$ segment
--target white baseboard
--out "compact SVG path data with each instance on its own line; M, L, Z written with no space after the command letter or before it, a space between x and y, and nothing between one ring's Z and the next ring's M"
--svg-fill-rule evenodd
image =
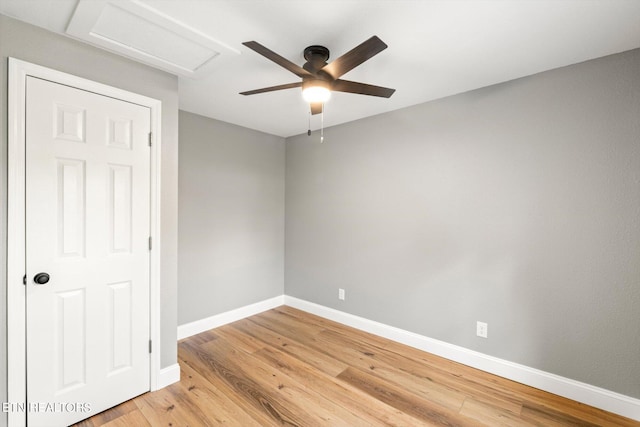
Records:
M167 386L180 381L180 367L178 363L169 366L161 369L158 375L156 383L156 390L162 389Z
M604 389L546 372L484 354L367 319L293 297L284 295L284 304L400 343L503 377L558 395L636 420L640 421L640 400Z
M222 313L203 319L178 326L177 336L178 340L186 338L211 329L239 320L282 305L284 304L284 295L276 297Z

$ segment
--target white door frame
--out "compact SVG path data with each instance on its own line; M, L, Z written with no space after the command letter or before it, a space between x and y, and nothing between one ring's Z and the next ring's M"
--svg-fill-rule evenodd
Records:
M13 58L9 58L8 99L8 189L7 272L7 337L8 401L16 408L26 408L26 294L23 282L26 262L25 246L25 207L26 131L25 127L26 83L27 76L35 77L148 107L151 111L151 127L152 137L150 178L151 190L150 222L153 247L150 255L150 338L153 344L153 350L150 356L150 389L155 390L162 387L159 377L160 372L160 229L161 101ZM8 411L9 426L26 426L26 411Z

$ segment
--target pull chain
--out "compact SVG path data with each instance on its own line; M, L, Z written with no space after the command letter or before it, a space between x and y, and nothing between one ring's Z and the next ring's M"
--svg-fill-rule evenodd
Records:
M324 103L322 103L321 112L321 117L320 142L323 143L324 141ZM308 128L307 135L311 137L311 116L312 114L310 109L308 119Z
M324 141L324 103L322 103L321 118L321 133L320 142L323 143Z

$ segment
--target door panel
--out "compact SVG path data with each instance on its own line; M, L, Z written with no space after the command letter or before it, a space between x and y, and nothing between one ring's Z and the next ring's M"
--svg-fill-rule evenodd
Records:
M108 164L109 174L109 178L108 185L109 189L108 210L109 218L110 254L123 253L130 253L131 247L132 217L132 206L131 195L132 191L131 172L131 167L127 165L116 165Z
M130 281L109 284L109 342L111 346L108 350L109 354L109 366L108 375L113 375L124 369L131 368L132 356L132 340L131 327L133 308L131 298L131 293L132 289Z
M78 421L149 390L149 280L150 152L147 141L150 128L150 110L146 107L28 76L27 83L26 135L26 187L27 403L52 403L28 414L29 426L65 425ZM39 272L47 272L51 279L45 284L38 284L32 279Z
M84 257L85 229L85 164L84 160L64 159L56 159L57 165L57 214L58 222L57 226L58 256L67 258L76 257Z
M55 347L56 351L54 358L60 365L53 368L57 373L57 385L54 389L56 394L64 394L72 389L84 386L86 382L86 354L84 350L87 346L85 329L86 303L86 296L84 288L63 292L58 292L55 296L57 318L53 320L56 337Z

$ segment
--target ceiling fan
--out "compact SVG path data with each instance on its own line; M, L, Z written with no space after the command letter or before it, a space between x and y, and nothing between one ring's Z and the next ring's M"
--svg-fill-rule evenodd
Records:
M389 98L396 90L393 89L340 79L340 77L382 51L387 48L386 44L375 35L330 63L325 62L329 59L329 49L323 46L313 45L304 49L304 57L307 62L301 67L254 41L243 42L244 45L293 73L302 79L302 82L291 83L242 92L239 94L250 95L286 89L301 87L305 100L310 103L311 113L317 114L322 112L323 104L330 97L331 91L336 91Z

